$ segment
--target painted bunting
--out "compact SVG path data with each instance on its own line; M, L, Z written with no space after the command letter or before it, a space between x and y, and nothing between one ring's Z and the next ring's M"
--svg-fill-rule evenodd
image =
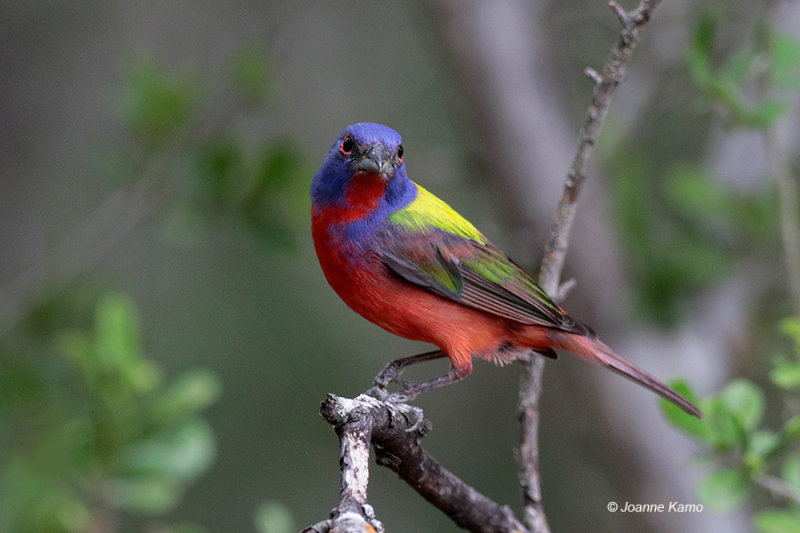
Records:
M414 362L447 356L452 364L448 374L407 388L406 397L462 379L471 373L473 356L503 364L535 351L555 358L554 348L567 350L588 361L603 365L650 389L696 417L703 414L691 402L649 374L618 356L596 337L592 329L567 315L525 272L456 211L407 176L400 134L387 126L363 122L347 127L333 144L311 185L312 232L318 259L329 284L348 306L370 321L401 337L432 343L441 350L395 361L394 370Z

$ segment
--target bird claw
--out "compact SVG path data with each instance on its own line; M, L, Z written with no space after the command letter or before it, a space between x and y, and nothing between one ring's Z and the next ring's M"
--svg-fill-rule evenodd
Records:
M424 414L422 409L407 403L415 398L416 395L408 395L403 392L389 393L382 387L378 386L374 386L363 393L386 404L392 414L396 413L402 415L410 425L405 431L410 432L416 431L423 427L424 419Z
M402 368L393 361L388 364L377 374L373 380L373 384L378 387L385 389L390 383L396 383L403 388L407 388L411 385L409 381L402 377Z
M393 381L394 377L387 376L386 367L378 373L373 380L373 384L377 387L386 389L384 388Z
M414 432L422 428L425 421L423 410L420 408L409 404L406 402L413 400L414 396L409 396L399 392L387 396L384 402L391 405L395 410L404 416L407 422L411 424L405 431L408 432Z
M376 384L376 385L365 391L364 393L381 401L386 402L390 395L386 390L384 386Z
M409 401L413 401L416 397L416 394L410 394L403 390L402 391L396 392L389 394L385 401L397 405L407 405Z

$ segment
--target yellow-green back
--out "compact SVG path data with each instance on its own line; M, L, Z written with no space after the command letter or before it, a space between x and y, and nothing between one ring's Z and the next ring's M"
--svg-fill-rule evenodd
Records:
M390 222L398 225L411 232L425 232L435 228L485 244L487 240L472 224L447 204L415 182L418 192L417 198L405 207L396 211L389 216Z

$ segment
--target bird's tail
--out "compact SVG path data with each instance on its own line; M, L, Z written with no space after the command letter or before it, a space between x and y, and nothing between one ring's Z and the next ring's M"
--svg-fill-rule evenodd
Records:
M699 418L703 418L703 414L697 407L684 397L651 375L617 355L606 345L595 338L554 330L548 330L546 334L554 347L564 349L573 353L585 360L602 365L640 384L671 402L686 412Z

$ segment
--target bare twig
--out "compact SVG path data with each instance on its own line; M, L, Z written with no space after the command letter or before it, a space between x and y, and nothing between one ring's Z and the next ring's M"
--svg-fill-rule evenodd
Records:
M604 120L616 88L624 78L626 65L640 39L640 30L650 19L661 0L642 0L638 8L629 14L613 1L609 5L623 25L618 43L612 48L611 55L600 74L587 68L587 73L595 82L592 99L579 135L579 142L564 184L564 188L545 249L538 282L549 294L558 295L560 278L568 248L570 231L577 208L577 200L586 177L587 163L594 151L596 138ZM538 453L538 440L539 402L544 364L543 357L533 357L523 364L524 369L520 391L520 418L523 436L520 454L521 460L525 520L533 532L549 532L542 505Z
M487 533L502 531L525 533L525 529L507 506L501 506L475 490L443 467L422 448L419 441L427 431L426 424L416 431L408 431L412 425L396 406L363 394L354 399L348 399L329 394L321 407L321 414L336 430L341 442L342 488L340 505L333 511L332 518L304 530L310 533L324 533L334 528L339 533L354 531L370 531L364 527L382 528L374 517L369 515L371 509L366 502L368 448L370 443L374 446L377 464L390 468L424 498L449 516L457 525L470 531ZM357 529L344 529L343 519L354 525Z
M584 74L597 84L599 85L603 80L602 76L594 69L591 67L586 67L584 70Z
M588 108L579 136L579 142L566 178L563 192L546 246L538 281L548 293L556 294L567 251L570 231L577 208L577 199L586 176L587 163L594 151L596 137L605 118L615 90L624 78L626 65L640 39L640 29L650 18L652 13L662 0L643 0L637 9L623 17L619 17L619 8L615 2L610 4L621 20L626 23L621 32L619 41L614 47L593 91L591 104ZM599 76L591 76L597 80Z
M765 489L774 496L792 502L796 504L800 504L800 491L799 491L785 483L782 479L768 475L763 475L752 478L755 484Z
M541 394L544 365L544 358L533 355L527 362L523 362L523 368L519 396L519 418L522 429L522 440L520 448L520 456L521 472L520 481L523 492L523 508L525 523L533 533L549 533L549 527L543 507L539 461L538 433L539 425L539 402Z
M608 4L611 9L612 9L625 29L631 24L631 19L629 15L618 3L614 1L610 1Z

